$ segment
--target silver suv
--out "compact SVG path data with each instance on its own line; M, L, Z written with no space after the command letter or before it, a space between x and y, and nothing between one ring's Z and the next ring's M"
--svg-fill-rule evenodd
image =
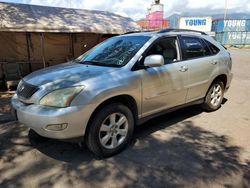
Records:
M231 69L232 63L230 55L225 48L205 33L194 31L167 29L159 32L133 33L111 38L98 45L75 60L67 63L47 68L33 73L24 78L19 84L15 95L12 99L12 103L19 121L33 130L41 136L58 139L82 138L86 143L89 149L97 155L105 157L110 156L122 150L132 138L134 126L140 124L153 117L182 107L194 104L201 104L206 111L216 111L221 105L225 91L229 88L232 77Z

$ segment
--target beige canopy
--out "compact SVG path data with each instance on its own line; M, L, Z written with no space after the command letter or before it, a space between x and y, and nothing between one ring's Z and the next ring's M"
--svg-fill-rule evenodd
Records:
M14 67L17 66L21 76L24 76L31 72L41 68L62 63L75 58L82 54L97 44L110 37L116 35L134 31L138 31L141 29L132 19L120 16L109 12L89 10L71 9L51 7L30 5L25 4L7 3L0 2L0 82L3 78L3 71L5 74L5 79L8 77L7 72Z
M41 6L22 4L10 3L6 3L0 2L0 31L25 32L53 32L76 33L87 33L110 34L122 34L128 32L134 31L138 31L141 29L132 19L125 17L112 13L105 11L88 10L78 9L73 9Z

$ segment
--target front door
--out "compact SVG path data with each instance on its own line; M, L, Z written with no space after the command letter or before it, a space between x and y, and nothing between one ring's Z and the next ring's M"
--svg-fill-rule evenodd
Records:
M166 109L180 105L185 103L185 99L187 94L187 90L186 86L188 82L188 70L184 62L179 61L180 59L178 44L176 37L169 37L167 38L161 39L154 44L146 53L145 57L149 55L158 54L163 55L165 61L165 65L158 67L149 68L141 70L142 78L142 116L144 117L161 111Z

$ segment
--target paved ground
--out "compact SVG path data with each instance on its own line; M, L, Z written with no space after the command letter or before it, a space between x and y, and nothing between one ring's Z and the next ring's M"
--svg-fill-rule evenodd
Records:
M1 94L0 122L0 187L93 187L193 187L206 187L245 188L250 187L250 102L250 50L231 50L234 62L233 71L235 75L231 88L225 97L224 104L220 110L212 113L202 112L199 107L186 108L152 120L137 129L132 143L124 152L111 158L103 160L95 158L86 148L81 149L75 144L65 143L39 137L31 131L14 122L7 122L10 118L6 112L9 108L7 103L9 96Z

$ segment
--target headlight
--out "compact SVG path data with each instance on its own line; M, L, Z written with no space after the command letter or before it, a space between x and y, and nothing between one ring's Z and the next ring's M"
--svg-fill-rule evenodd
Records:
M75 97L78 94L83 90L84 86L76 86L78 87L73 87L69 88L61 89L56 90L46 95L40 100L40 104L45 106L60 107L66 107L70 106L70 105L72 101Z

